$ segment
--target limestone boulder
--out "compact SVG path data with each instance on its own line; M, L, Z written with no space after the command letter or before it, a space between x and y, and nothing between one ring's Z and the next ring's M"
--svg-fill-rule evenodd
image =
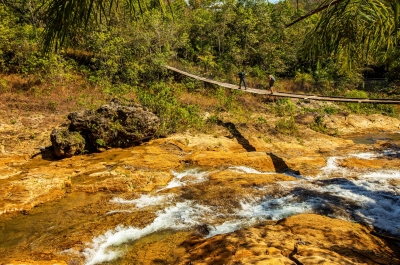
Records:
M152 138L160 126L160 120L156 115L145 108L137 104L123 104L117 100L113 100L108 104L102 106L96 110L83 110L71 113L67 116L70 121L68 129L61 130L57 129L53 130L51 137L52 143L56 151L56 156L69 157L72 155L80 153L84 150L88 152L94 152L103 151L110 148L125 147L132 146ZM80 147L84 144L84 149Z
M50 136L55 155L59 157L71 157L76 154L79 154L83 152L85 147L85 140L79 132L72 132L65 128L55 128L52 132Z

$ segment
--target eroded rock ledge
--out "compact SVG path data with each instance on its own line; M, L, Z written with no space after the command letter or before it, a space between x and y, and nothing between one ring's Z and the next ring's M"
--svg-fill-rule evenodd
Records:
M68 157L85 152L99 152L109 148L124 147L128 147L152 138L158 129L160 124L160 119L153 113L142 106L133 103L129 104L123 104L119 101L114 99L108 104L102 106L96 110L83 110L69 114L67 118L71 121L68 127L60 127L53 129L50 137L55 155L59 157Z

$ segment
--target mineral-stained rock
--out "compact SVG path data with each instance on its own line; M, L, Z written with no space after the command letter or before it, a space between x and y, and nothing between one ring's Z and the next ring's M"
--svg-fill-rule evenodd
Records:
M85 146L85 139L77 132L71 132L64 128L55 128L52 132L50 136L51 141L54 148L54 153L59 157L70 157L76 154L83 153Z
M205 238L195 236L180 244L186 248L186 253L181 255L179 259L175 264L196 264L200 265L217 264L269 264L273 265L314 264L344 264L348 265L375 264L400 264L396 255L397 247L390 248L383 239L373 236L367 228L359 224L346 221L313 214L300 214L283 219L275 223L260 224L256 226L239 230L232 233Z
M296 116L295 119L296 122L301 124L308 125L312 124L316 119L316 115L313 113L304 113L306 114L301 114Z
M56 137L58 131L53 131L52 136L52 142L56 150L56 155L66 157L73 155L77 153L72 147L75 145L74 137L61 137L65 135L76 136L78 133L85 141L85 146L84 150L91 152L102 151L109 148L124 147L128 147L152 138L158 129L160 124L160 120L155 114L136 104L123 105L118 100L114 100L109 104L104 105L96 110L86 110L70 113L67 118L71 121L67 131L62 131L60 136ZM61 142L61 148L57 147L59 142ZM53 138L59 140L53 142ZM71 138L72 142L68 143Z

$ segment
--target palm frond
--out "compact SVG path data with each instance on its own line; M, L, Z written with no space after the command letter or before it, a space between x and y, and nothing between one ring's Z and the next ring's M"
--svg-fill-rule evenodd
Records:
M45 31L44 29L43 44L44 50L47 52L53 49L57 49L65 43L69 34L78 28L87 26L90 20L98 20L98 24L103 23L103 20L108 21L112 15L112 12L118 10L121 1L124 1L131 17L145 12L145 0L50 0L46 6L45 4L44 20L46 24ZM159 6L161 10L165 11L165 0L159 0ZM170 0L166 0L169 6L170 4Z
M312 60L317 60L322 57L338 56L340 58L348 58L344 61L350 68L354 58L373 58L381 60L385 60L389 51L396 48L397 44L398 30L398 12L393 2L400 2L399 0L344 0L339 2L335 1L330 2L336 4L325 9L320 13L321 17L317 25L314 30L310 32L306 38L305 44L307 52L306 56Z

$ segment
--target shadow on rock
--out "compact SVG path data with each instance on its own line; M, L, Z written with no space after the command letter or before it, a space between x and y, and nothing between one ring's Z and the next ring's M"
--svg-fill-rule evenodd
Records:
M272 153L266 153L271 157L275 170L276 168L276 172L283 173L285 173L292 176L297 178L301 178L300 173L299 171L292 170L281 157L279 157L276 155Z
M256 148L250 144L250 143L237 129L235 125L231 122L225 122L225 123L220 120L218 121L218 125L225 127L233 136L234 137L235 137L239 144L241 144L244 149L248 152L252 152L256 151Z
M30 157L31 159L35 158L40 155L42 159L50 161L55 161L60 159L60 157L58 157L55 155L53 146L49 146L45 147L41 146L37 148L35 148L39 150L39 152L34 154Z

